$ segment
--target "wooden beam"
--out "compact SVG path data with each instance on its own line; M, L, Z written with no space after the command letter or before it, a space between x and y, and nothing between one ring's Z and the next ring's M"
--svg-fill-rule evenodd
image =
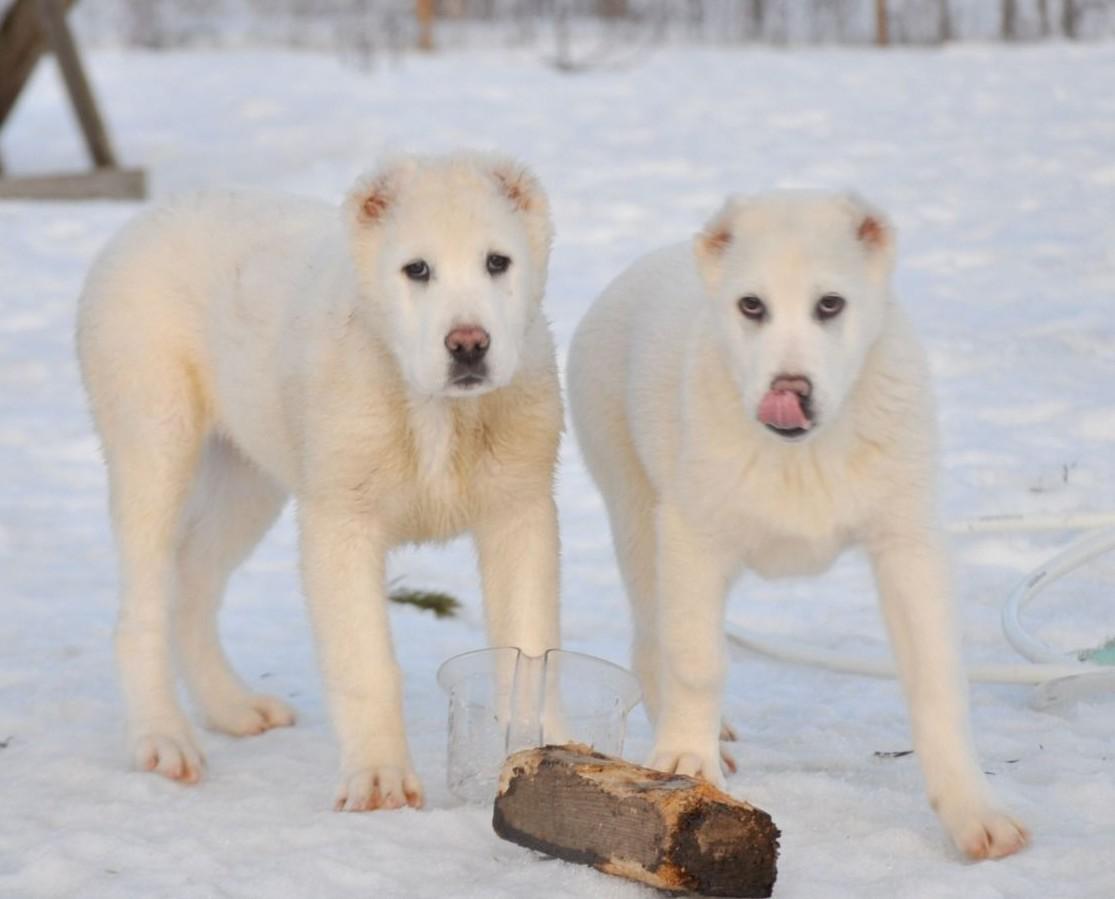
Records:
M36 0L40 20L51 48L58 61L61 73L84 136L91 157L96 167L113 167L116 162L103 121L100 116L91 88L87 79L74 41L65 18L65 10L60 0Z
M16 0L8 8L0 24L0 131L2 129L42 53L48 48L47 36L42 26L35 0ZM63 0L64 6L67 10L75 0Z
M146 180L144 171L133 169L99 168L87 173L25 176L0 178L0 200L42 200L75 201L95 199L130 200L142 200L146 194Z

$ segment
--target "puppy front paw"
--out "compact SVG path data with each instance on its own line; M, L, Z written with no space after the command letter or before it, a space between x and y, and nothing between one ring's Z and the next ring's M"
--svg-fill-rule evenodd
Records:
M719 789L727 789L722 767L722 757L718 744L703 749L655 747L647 766L668 773L675 773L703 779Z
M137 728L130 741L133 764L139 770L157 773L169 779L188 784L199 782L204 770L204 758L188 725L184 721Z
M424 800L422 786L415 772L409 766L383 765L360 768L343 774L334 805L335 811L364 811L397 809L405 806L420 808Z
M947 831L957 847L970 860L1000 859L1016 853L1028 844L1030 836L1025 826L1007 812L986 801L956 800L944 800L936 804L937 811Z

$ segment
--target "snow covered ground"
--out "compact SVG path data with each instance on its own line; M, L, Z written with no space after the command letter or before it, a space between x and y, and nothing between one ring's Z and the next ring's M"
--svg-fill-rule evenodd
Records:
M407 60L401 68L364 76L325 56L287 52L95 53L90 65L124 158L149 167L155 197L203 184L238 183L335 197L385 150L438 150L464 145L505 149L532 163L552 193L558 233L547 305L562 347L594 294L637 253L690 234L730 191L796 184L856 187L892 212L902 232L900 287L931 347L943 414L945 515L1115 510L1115 46L897 51L665 51L632 68L560 76L529 54L471 54ZM406 672L411 745L430 797L427 810L340 816L330 811L336 764L298 588L293 530L289 514L233 582L222 625L232 657L250 682L291 699L302 715L297 727L242 741L205 733L209 778L189 789L125 768L121 711L110 651L115 577L102 471L71 353L74 303L88 261L134 206L0 204L0 895L14 897L387 897L650 896L643 888L537 856L495 838L485 809L459 806L444 789L445 703L433 680L440 660L483 643L478 590L468 543L399 553L391 571L411 585L448 589L465 598L466 613L448 623L403 607L393 611L396 645ZM1029 688L974 688L977 737L991 779L1034 830L1033 847L1007 862L960 863L926 805L914 759L874 756L910 745L897 686L748 658L733 665L726 708L743 735L732 792L768 809L784 831L777 897L1043 897L1105 899L1115 895L1114 698L1044 712L1031 709ZM571 439L564 444L560 485L564 551L565 645L626 663L627 621L602 512ZM851 557L820 582L741 583L729 613L748 627L873 653L882 634L863 561ZM956 543L959 587L971 659L1012 660L996 623L1001 594L1066 535L966 538ZM52 70L44 66L4 138L8 171L68 169L85 164ZM1031 617L1043 637L1066 648L1094 645L1114 630L1115 562L1109 560L1060 585ZM648 729L638 712L627 745L636 759L648 748Z

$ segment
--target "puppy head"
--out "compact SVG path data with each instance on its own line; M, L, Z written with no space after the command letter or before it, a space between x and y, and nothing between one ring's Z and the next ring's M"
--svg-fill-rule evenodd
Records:
M535 177L511 159L477 154L457 154L445 157L407 158L393 161L357 181L345 202L353 260L362 289L361 309L369 326L385 337L411 389L423 396L462 396L479 394L508 384L516 372L528 330L540 306L545 284L552 233L547 198Z
M883 327L890 291L895 249L894 230L883 214L856 196L798 191L782 191L751 198L731 198L695 239L696 262L714 310L718 330L748 417L780 440L808 439L838 415Z

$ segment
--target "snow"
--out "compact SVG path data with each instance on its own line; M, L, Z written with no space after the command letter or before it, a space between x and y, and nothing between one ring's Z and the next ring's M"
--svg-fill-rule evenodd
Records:
M594 294L635 255L693 232L730 191L794 184L856 187L891 212L902 232L899 286L931 349L943 419L942 492L945 516L1115 510L1115 178L1115 47L1052 45L1041 48L799 52L669 49L633 67L561 76L524 51L447 54L364 75L324 55L286 51L94 52L90 66L124 159L148 167L155 197L202 184L250 184L334 198L384 151L472 146L504 149L532 163L552 194L558 233L547 304L562 348ZM191 789L127 770L111 648L115 576L102 470L72 358L74 300L90 258L135 206L0 204L0 881L0 897L650 896L643 888L532 854L495 838L485 809L459 806L445 790L445 704L433 676L442 659L483 644L478 588L468 543L398 553L391 570L409 585L451 590L467 602L463 616L446 622L404 607L391 612L404 671L411 744L430 799L426 810L343 816L329 811L337 766L298 586L293 526L288 514L232 583L222 624L230 654L249 682L288 698L300 709L299 726L240 741L205 732L209 777ZM879 759L874 752L909 748L906 714L895 684L827 674L752 657L732 665L726 710L742 734L732 792L769 810L784 832L777 897L1112 897L1115 889L1109 854L1115 823L1111 698L1036 712L1028 688L974 687L976 737L995 786L1035 831L1031 849L1002 863L962 864L927 807L914 758ZM570 437L564 444L559 488L564 544L565 646L625 663L628 624L601 508ZM875 653L882 634L865 565L853 556L820 580L769 584L748 577L736 589L729 614L749 628ZM1012 661L997 627L1002 593L1067 536L998 535L957 541L957 574L971 659ZM85 165L53 71L44 65L4 135L8 172L63 170ZM1052 590L1030 617L1043 638L1067 648L1096 645L1112 632L1115 561L1100 562ZM648 749L648 727L637 712L627 747L635 759Z

